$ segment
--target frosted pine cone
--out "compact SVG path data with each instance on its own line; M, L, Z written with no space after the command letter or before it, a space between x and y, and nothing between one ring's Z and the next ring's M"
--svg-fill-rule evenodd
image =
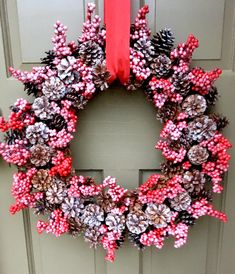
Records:
M182 109L188 116L192 118L198 116L202 115L205 111L207 107L207 104L205 99L203 96L196 94L195 94L187 97L186 98L183 102L182 105Z
M157 111L156 118L162 122L164 122L164 123L175 118L177 116L178 110L178 105L174 103L170 102L171 103L166 103L159 109L158 107Z
M191 84L190 79L188 73L179 72L175 71L172 76L171 81L175 88L175 89L180 95L184 96L188 94L191 88Z
M95 86L101 90L102 91L108 88L108 83L107 83L109 76L110 78L110 73L107 71L106 62L105 61L97 63L94 69L93 74L93 78Z
M88 103L88 99L87 99L76 91L72 91L68 93L67 93L65 97L65 99L70 101L72 102L72 106L77 109L84 109L84 106Z
M101 238L102 236L98 228L96 227L90 227L85 230L84 237L85 241L89 243L91 248L92 247L97 248L98 244L101 242Z
M38 145L33 146L30 148L30 152L31 156L30 159L31 163L37 167L44 166L50 161L51 157L51 151L50 147L46 146L47 145L42 145L38 144Z
M106 218L105 221L106 225L107 225L109 230L114 232L121 233L125 228L125 216L120 214L110 213L109 213Z
M66 89L63 82L57 77L55 77L53 76L46 80L42 85L42 92L48 99L53 100L58 100L62 98L65 94L66 93Z
M84 201L82 199L78 198L70 197L66 197L63 202L62 205L62 211L65 213L63 214L69 218L75 218L79 217L81 213L83 208L84 208Z
M77 236L81 235L81 233L85 230L85 226L81 221L79 218L70 218L67 220L69 224L69 231L68 231L73 237L77 237Z
M46 197L47 201L51 204L61 204L64 200L67 194L66 193L65 187L65 183L59 179L58 178L54 178L52 185L48 189L46 192Z
M187 154L188 158L192 164L199 165L200 165L207 161L209 154L206 148L204 148L199 145L194 145L196 146L191 147Z
M96 42L92 41L88 41L83 43L82 43L79 50L79 54L78 52L80 58L85 64L89 66L93 66L96 65L97 62L99 62L104 59L104 54L102 49Z
M111 211L116 205L113 201L110 195L106 193L102 193L97 197L96 201L99 206L100 206L103 211L104 209L104 212L109 213L107 212L111 212Z
M73 67L74 65L77 61L73 56L69 56L67 57L62 59L60 63L57 66L58 72L58 76L62 82L63 81L65 84L69 84L73 82L74 80L79 78L80 77L77 71L74 71ZM59 82L58 83L59 85Z
M154 59L150 66L152 70L153 74L154 74L159 78L161 78L168 75L170 71L171 67L171 60L165 55L159 55L158 57Z
M193 121L188 124L188 138L198 142L200 142L204 139L209 139L213 137L215 135L217 128L216 122L212 119L205 115L199 117L194 119Z
M126 225L129 231L135 234L140 234L144 232L147 229L148 225L148 221L145 214L141 211L136 211L138 212L130 212L127 216Z
M153 58L154 52L154 47L152 45L150 40L144 38L140 38L134 45L135 46L133 46L135 50L140 52L144 55L145 59L147 59L148 62L151 62Z
M104 221L104 213L100 206L94 204L90 204L86 206L81 217L84 223L90 227L100 226L102 221Z
M145 211L145 213L150 224L157 228L162 228L167 226L167 223L169 223L171 219L171 213L170 208L165 205L166 204L159 204L149 203Z
M170 200L170 204L173 209L177 211L187 210L188 208L191 204L191 199L190 195L186 192L183 192L179 194L174 198Z
M50 130L45 123L39 122L34 123L36 124L30 125L28 126L26 130L26 137L32 145L33 144L43 144L49 139L50 131Z
M163 29L152 38L152 43L155 49L155 52L158 54L164 54L169 55L174 45L174 37L172 31L169 29Z
M52 106L51 106L49 101L46 96L43 96L36 98L33 103L32 108L36 116L38 117L42 120L47 120L52 118L54 112Z
M204 174L199 171L195 169L195 170L190 171L186 171L183 176L182 180L183 186L187 191L187 192L192 193L198 194L203 188L206 181Z
M50 186L52 181L52 177L49 174L48 170L46 169L39 169L35 175L33 177L31 182L33 187L34 188L40 191L46 191Z

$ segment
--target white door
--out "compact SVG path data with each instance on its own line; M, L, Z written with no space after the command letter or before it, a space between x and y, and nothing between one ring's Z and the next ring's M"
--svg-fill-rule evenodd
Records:
M225 190L222 196L215 199L216 208L223 210L228 214L229 220L225 225L208 217L203 218L190 230L188 244L180 249L174 249L171 240L167 241L165 247L160 251L154 248L148 248L142 252L136 250L127 242L117 253L116 260L113 264L104 261L104 250L92 251L82 238L74 239L68 235L57 238L47 234L38 235L35 228L37 218L27 211L11 217L8 209L12 201L10 190L14 170L0 159L0 274L7 274L113 274L230 274L235 273L235 200L234 167L229 171L224 180ZM81 114L78 125L80 136L75 135L72 145L74 167L82 174L93 176L100 182L105 175L116 176L121 185L130 188L138 187L150 174L158 171L162 157L154 148L161 126L155 118L155 113L151 104L147 102L142 90L129 94L122 87L117 86L96 97ZM234 92L235 88L235 49L234 30L235 0L132 0L132 20L137 13L138 9L144 2L150 6L149 22L153 32L164 27L171 27L177 38L177 42L185 40L188 34L192 32L200 41L200 48L195 55L194 64L209 69L219 66L225 71L217 84L222 95L216 109L228 116L231 122L226 134L230 139L234 138L235 124ZM85 14L85 6L88 1L70 0L0 0L0 107L4 115L9 115L8 107L13 104L18 97L27 97L21 85L10 77L7 68L13 66L22 69L28 69L38 63L44 51L51 48L50 40L53 32L53 24L58 18L69 27L69 39L76 39L80 33ZM103 17L103 0L97 0L97 12ZM230 167L235 165L233 156Z

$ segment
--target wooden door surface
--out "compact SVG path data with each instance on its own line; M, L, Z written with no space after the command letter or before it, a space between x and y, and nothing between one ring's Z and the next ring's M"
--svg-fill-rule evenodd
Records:
M12 217L8 210L12 200L10 191L14 169L0 160L0 274L114 274L235 274L235 185L233 181L235 177L234 160L232 156L231 168L224 178L225 191L215 199L216 208L227 212L229 220L225 225L208 217L204 217L190 230L188 243L180 249L174 249L172 241L167 239L164 249L160 251L155 248L149 248L139 252L126 242L118 252L114 263L104 262L104 251L100 249L95 251L86 244L82 238L75 239L66 235L59 238L44 234L38 235L35 229L37 218L27 210ZM100 182L107 174L117 178L119 183L127 188L134 188L141 184L151 173L158 172L162 160L161 153L154 149L161 127L160 123L155 118L155 112L152 105L146 99L142 90L130 93L120 86L114 86L95 98L80 115L76 133L72 142L73 164L78 173L95 177ZM235 86L235 0L132 0L132 21L141 5L146 4L150 5L149 23L153 32L165 27L171 27L177 37L176 42L184 41L191 32L200 40L200 47L195 54L194 65L201 66L209 70L217 66L223 69L223 75L217 83L221 96L216 108L219 113L223 112L230 120L230 126L224 133L234 142L235 122L234 94ZM33 65L37 65L44 51L51 48L50 40L53 32L53 24L58 18L69 27L68 38L75 39L80 33L85 14L87 0L67 0L0 0L0 107L4 115L8 115L8 108L19 97L27 98L22 85L10 77L7 67L12 66L22 69L30 69ZM103 17L103 0L96 0L98 14Z

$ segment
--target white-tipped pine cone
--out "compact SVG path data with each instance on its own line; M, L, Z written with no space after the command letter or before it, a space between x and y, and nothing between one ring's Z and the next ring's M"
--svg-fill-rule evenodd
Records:
M167 226L171 219L171 211L169 207L164 204L159 204L149 203L145 211L145 213L150 224L157 228L162 228Z
M51 157L51 151L50 147L46 146L47 145L43 145L37 144L39 145L35 145L30 148L30 160L32 164L38 167L43 166L44 166L50 161Z
M52 182L52 178L49 174L48 170L46 169L39 169L35 175L33 177L31 182L33 187L34 188L40 191L45 191L50 187Z
M199 145L195 145L190 148L187 154L188 158L191 163L196 165L200 165L207 161L208 157L209 157L209 153L208 153L207 149Z
M41 122L36 122L35 124L31 125L28 126L26 130L26 137L30 143L34 145L35 144L44 144L49 138L50 134L50 130L45 123Z
M213 137L215 135L217 128L216 122L212 119L205 115L204 115L194 119L193 121L188 124L188 138L193 140L196 141L200 142L204 139L209 139Z
M179 194L174 198L170 200L170 202L171 206L174 210L179 211L187 210L188 208L191 204L191 199L190 195L186 192L183 192Z
M112 231L120 233L125 229L125 216L120 214L113 213L109 213L106 218L105 221L106 225L107 225L109 230Z
M201 171L195 169L195 170L190 171L186 171L183 176L182 181L183 186L187 191L189 193L193 193L198 194L203 188L206 181L204 174L200 172Z
M46 197L47 201L51 204L61 204L64 200L67 195L65 188L65 183L59 179L58 178L54 178L53 183L50 187L46 192Z
M183 102L182 105L182 109L188 116L192 118L198 116L202 115L205 111L207 107L207 104L205 99L203 96L196 94L195 94L187 97L186 98Z
M82 199L78 198L70 197L66 197L63 202L61 208L62 206L62 210L64 213L64 215L70 218L76 218L80 216L82 211L84 207L84 201Z
M65 58L61 60L61 61L57 66L58 72L58 76L63 82L67 84L71 84L75 79L79 78L79 73L76 71L74 71L73 66L77 61L75 57L71 56L69 56Z
M33 103L32 108L36 116L40 118L41 120L45 120L50 119L53 117L54 111L47 97L46 96L42 96L37 98L36 98Z
M85 224L89 226L90 227L100 226L102 221L104 221L104 213L100 206L93 204L88 204L83 211L81 218Z
M127 215L126 224L127 227L129 231L135 234L140 234L144 232L147 228L149 224L145 214L141 211L138 211L134 212L135 211L131 212Z
M65 94L66 92L66 88L63 82L57 77L51 77L45 81L42 85L42 92L48 99L53 100L58 100L62 98Z
M90 227L85 230L84 237L85 241L89 243L90 245L90 247L92 247L96 248L100 242L101 240L101 234L98 227L94 226L95 227Z

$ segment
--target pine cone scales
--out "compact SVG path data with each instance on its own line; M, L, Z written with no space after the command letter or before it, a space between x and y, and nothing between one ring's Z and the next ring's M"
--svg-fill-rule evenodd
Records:
M69 218L68 220L69 226L69 230L68 232L74 237L75 237L79 236L83 231L84 233L85 228L86 228L84 224L83 224L79 218Z
M78 109L76 110L83 109L84 109L85 105L88 103L88 99L87 99L83 96L77 93L79 92L75 91L72 91L68 93L67 92L65 99L71 101L74 108Z
M45 120L50 119L53 117L53 113L54 111L52 107L49 102L49 101L46 96L43 96L36 98L33 103L32 108L36 116L40 118L41 120Z
M113 213L109 213L106 218L105 221L106 224L109 230L119 233L121 233L125 228L125 216L123 215Z
M81 218L84 223L90 227L100 226L102 221L104 220L104 213L100 206L93 204L88 204L83 211Z
M41 122L38 122L34 124L27 127L26 132L26 137L32 145L33 144L42 144L49 139L50 131L46 124Z
M45 81L42 85L42 92L44 95L46 97L51 100L58 100L62 98L66 92L66 89L62 81L57 77L50 77L49 79Z
M64 182L59 179L55 178L54 179L52 185L50 187L46 192L46 197L47 201L51 204L61 204L64 200L66 196L65 186Z
M64 82L66 84L71 84L75 79L79 78L79 75L77 71L74 71L73 66L77 61L77 59L72 56L68 56L68 57L62 59L58 65L57 64L58 76L61 81L61 88ZM66 93L66 90L64 90L63 95ZM58 83L59 85L59 82ZM56 101L56 98L55 99Z
M91 41L89 41L82 43L82 45L80 46L79 53L78 51L79 56L84 63L89 66L93 66L96 65L97 62L104 59L104 56L102 48L95 42Z
M105 61L101 62L98 62L95 67L94 69L93 76L95 86L101 90L102 91L108 88L108 84L107 82L110 76L110 74L107 70L106 63Z
M86 229L84 234L84 238L86 242L90 243L90 247L92 247L96 248L99 243L100 243L101 237L102 236L98 228L96 227L92 227L91 229L91 227Z
M51 120L47 122L48 125L50 129L57 129L55 130L59 131L63 129L67 129L67 123L63 117L59 114L54 114L56 115L53 115Z
M64 200L63 204L62 202L62 210L67 217L70 218L75 218L79 217L84 207L84 204L82 199L71 197L66 197Z
M168 207L164 204L154 204L152 203L148 205L145 211L145 213L150 224L157 228L162 228L167 226L167 223L169 223L171 218L171 212L169 207Z
M189 77L187 73L179 72L175 71L177 72L174 72L171 78L171 81L174 86L176 90L180 95L184 96L188 94L191 88L191 85Z
M151 41L144 38L142 38L138 40L134 45L134 49L137 51L141 52L147 60L149 62L151 62L153 58L152 56L154 55L154 48L151 43Z
M140 250L144 249L145 247L140 241L141 236L140 234L136 234L129 232L129 233L128 237L131 243L132 243Z
M173 48L174 44L174 38L173 34L170 29L163 29L165 30L160 30L160 32L153 36L152 43L154 47L156 52L159 54L164 54L169 55L172 48Z
M39 169L35 175L33 177L31 182L33 187L34 188L40 191L46 191L50 186L52 182L52 177L49 175L48 170L43 169Z
M199 171L195 169L195 170L190 171L186 171L184 174L182 182L183 183L183 187L188 191L186 192L198 194L203 188L206 181L204 174L203 174Z

